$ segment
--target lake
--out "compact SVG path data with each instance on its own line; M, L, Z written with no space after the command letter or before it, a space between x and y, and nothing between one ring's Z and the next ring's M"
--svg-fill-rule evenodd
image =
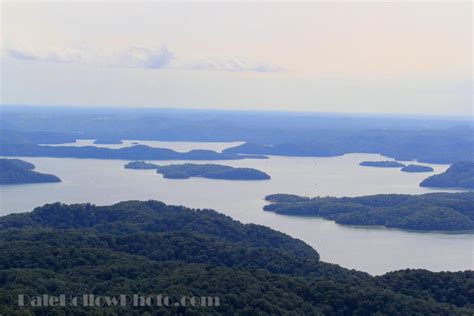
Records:
M298 238L313 246L320 254L322 260L377 275L394 270L408 268L423 268L434 271L453 271L473 269L473 256L474 234L464 233L413 232L392 229L342 226L323 219L283 216L261 210L266 203L263 199L266 195L276 193L290 193L309 196L354 196L384 193L400 193L417 194L443 191L418 187L419 182L433 173L404 173L398 169L374 168L358 166L359 162L366 160L380 160L389 158L374 154L349 154L344 156L324 158L306 157L281 157L273 156L265 160L253 159L211 162L238 167L252 167L266 172L273 178L268 181L231 181L194 178L183 180L166 179L152 170L132 170L122 168L127 161L115 160L17 157L35 164L37 171L57 175L64 182L47 184L5 185L0 187L0 215L29 211L37 206L53 202L75 203L88 202L105 205L125 200L143 200L154 199L195 208L211 208L245 223L254 223L264 225ZM240 143L199 143L179 142L127 141L125 147L133 142L182 151L193 149L210 149L218 151ZM437 174L446 170L449 165L423 164L432 166ZM159 164L182 163L187 161L155 161ZM91 145L92 141L82 140L74 145ZM113 148L122 145L98 145ZM194 163L206 163L206 161L194 161Z

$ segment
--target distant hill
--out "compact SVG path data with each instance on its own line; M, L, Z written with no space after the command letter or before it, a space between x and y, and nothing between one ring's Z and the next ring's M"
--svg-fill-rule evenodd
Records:
M453 164L443 173L431 176L421 182L419 186L426 187L451 188L461 188L474 189L474 162L459 162Z
M40 307L26 307L18 309L18 294L36 295L47 294L51 295L92 293L98 296L139 295L161 294L177 301L182 296L218 298L219 305L214 307L187 306L153 307L112 306L108 307L48 307L47 314L58 315L66 313L75 315L108 314L141 315L158 311L162 315L421 315L466 315L474 313L474 301L472 297L474 272L436 273L423 270L403 270L376 277L320 261L317 251L299 240L262 226L251 224L242 224L212 210L195 210L154 201L141 202L130 201L108 206L96 206L89 204L66 205L58 203L38 207L30 213L8 215L0 218L0 315L44 314L45 309Z
M338 224L353 225L376 226L424 231L430 230L439 231L455 231L474 230L474 193L434 193L419 195L385 194L355 197L320 197L310 198L284 194L269 195L265 199L273 203L265 206L264 210L286 215L307 216L313 216L333 220Z
M414 173L419 172L433 172L434 170L433 168L428 166L418 165L411 164L406 166L401 169L402 172L410 172Z
M359 164L361 166L375 167L386 168L397 168L404 167L405 165L396 161L364 161Z
M16 159L0 159L0 184L15 184L38 183L61 182L59 178L53 175L40 173L32 170L36 167L34 165L28 162L22 160Z

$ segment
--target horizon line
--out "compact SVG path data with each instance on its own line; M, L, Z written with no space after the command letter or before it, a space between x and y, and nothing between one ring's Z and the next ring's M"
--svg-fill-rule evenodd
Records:
M213 112L231 112L276 113L295 114L326 115L332 115L336 116L340 115L361 116L380 116L406 118L418 118L427 117L439 119L446 119L465 120L470 121L474 119L474 110L471 115L453 114L420 113L400 112L335 112L321 111L299 110L275 109L257 109L217 108L202 108L170 107L152 106L98 105L57 105L35 104L0 104L0 108L13 108L17 107L22 108L39 108L84 109L109 110L113 109L130 110L146 110L151 111L155 110L160 111L191 111L204 112L208 111Z

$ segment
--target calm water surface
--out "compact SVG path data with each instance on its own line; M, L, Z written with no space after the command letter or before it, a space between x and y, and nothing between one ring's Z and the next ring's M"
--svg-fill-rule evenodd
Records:
M321 255L322 260L375 274L403 268L423 268L435 271L447 270L452 271L473 269L473 256L474 234L422 233L380 228L367 228L343 226L322 219L284 216L261 210L265 203L263 196L274 193L291 193L310 196L353 196L383 193L400 193L419 194L435 191L417 186L419 182L432 173L404 173L397 169L372 168L357 166L360 161L387 159L383 156L370 154L350 154L345 156L325 158L275 157L264 160L211 161L238 167L253 167L266 172L273 177L268 181L230 181L192 178L185 180L166 179L152 170L130 170L122 168L126 161L116 160L39 158L26 157L21 159L34 163L37 171L54 174L60 177L63 182L50 184L5 185L0 187L0 215L29 211L37 206L58 201L69 203L89 202L104 205L126 200L141 200L156 199L167 203L199 208L211 208L228 215L242 222L262 224L303 240L315 248ZM176 150L203 149L221 150L235 143L216 143L148 142L151 146L172 148ZM448 165L431 165L437 173L443 172ZM157 164L177 163L179 161L156 161Z

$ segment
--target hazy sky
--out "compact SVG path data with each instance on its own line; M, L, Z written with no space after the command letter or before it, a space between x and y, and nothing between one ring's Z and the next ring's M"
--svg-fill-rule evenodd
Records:
M298 110L328 112L367 112L472 115L472 2L385 2L241 3L198 3L106 2L50 3L1 2L1 100L3 104L131 106L151 107Z

